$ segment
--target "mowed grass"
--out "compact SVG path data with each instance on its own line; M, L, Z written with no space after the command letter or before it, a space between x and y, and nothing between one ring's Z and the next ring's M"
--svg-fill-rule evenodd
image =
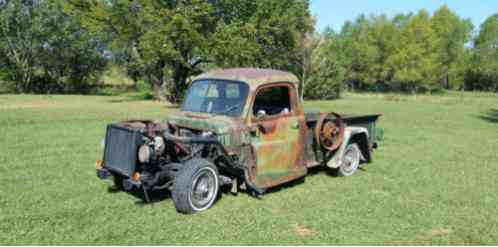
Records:
M128 119L152 118L159 119L176 110L154 101L139 101L126 97L0 95L0 244L352 244L498 244L498 94L454 94L439 96L413 96L358 94L346 94L342 100L309 102L307 106L317 107L323 110L360 114L369 113L383 113L379 126L385 129L385 139L374 155L375 160L352 177L344 178L332 177L323 172L318 172L306 178L304 182L282 187L267 194L260 201L242 193L236 197L226 192L211 210L195 215L183 215L176 212L172 200L167 198L152 204L144 205L139 198L124 192L114 193L109 190L113 182L98 180L95 175L95 160L101 158L100 142L107 123Z

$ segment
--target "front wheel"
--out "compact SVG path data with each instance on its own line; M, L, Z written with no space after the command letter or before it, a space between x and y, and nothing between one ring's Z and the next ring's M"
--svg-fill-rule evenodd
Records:
M173 184L172 197L176 208L178 212L190 214L206 210L212 206L216 199L219 191L219 174L215 165L204 159L193 159L186 162L185 163L183 168L175 179Z
M350 143L345 149L341 164L337 171L337 175L345 177L345 176L349 176L353 175L358 168L359 167L361 152L357 144L355 143Z

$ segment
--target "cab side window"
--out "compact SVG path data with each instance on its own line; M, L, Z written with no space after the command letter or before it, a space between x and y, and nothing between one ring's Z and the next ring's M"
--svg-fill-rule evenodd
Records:
M274 115L285 114L292 112L290 98L288 86L272 86L274 87L269 87L259 90L256 96L253 107L253 113L256 117L259 111L264 111L265 114L270 116Z

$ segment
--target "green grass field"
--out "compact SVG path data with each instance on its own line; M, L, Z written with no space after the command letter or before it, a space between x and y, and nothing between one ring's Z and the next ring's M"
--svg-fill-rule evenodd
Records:
M0 244L282 244L498 244L498 95L450 93L442 96L413 96L358 94L348 94L341 100L306 103L321 110L354 113L383 113L379 124L385 131L385 139L373 156L376 160L350 178L331 177L322 171L307 177L304 182L282 187L267 194L260 200L241 194L234 196L227 193L208 211L195 215L176 214L172 200L168 198L145 206L140 199L128 193L109 191L112 181L99 181L95 175L95 160L101 158L100 142L105 130L106 123L127 119L149 118L162 119L169 113L176 110L153 101L142 101L129 97L0 95Z

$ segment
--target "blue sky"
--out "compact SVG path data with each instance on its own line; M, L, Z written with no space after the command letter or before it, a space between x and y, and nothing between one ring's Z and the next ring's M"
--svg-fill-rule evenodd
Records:
M488 17L498 12L498 0L311 0L311 9L312 13L317 19L317 23L316 27L317 31L323 31L326 26L331 26L334 30L339 31L343 23L347 20L353 20L362 13L367 14L371 13L378 14L385 14L390 17L398 13L416 12L420 9L424 8L432 13L436 9L445 4L449 6L458 16L465 18L470 18L476 28Z

